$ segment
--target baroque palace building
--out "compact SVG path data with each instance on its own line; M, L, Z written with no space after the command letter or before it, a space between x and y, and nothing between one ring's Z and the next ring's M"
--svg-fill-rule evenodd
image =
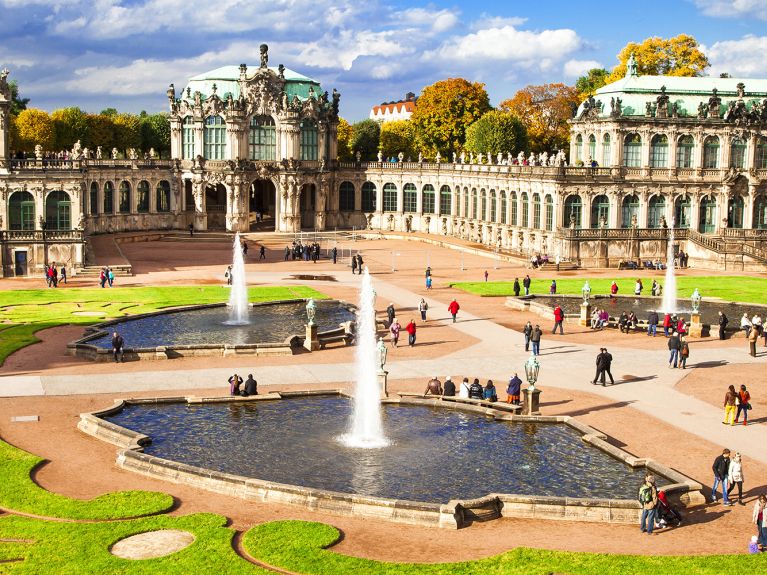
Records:
M179 229L249 231L255 228L293 234L303 230L368 229L460 237L511 255L547 254L585 266L614 266L629 260L640 262L665 257L672 226L677 246L689 254L692 266L720 269L766 269L767 255L767 80L639 76L632 57L625 78L602 88L581 104L571 122L570 166L562 154L500 154L411 162L337 162L338 91L324 92L318 82L281 66L268 67L268 48L262 44L260 66L251 72L246 65L223 67L192 78L179 95L172 84L167 91L171 129L171 161L126 152L127 158L76 148L65 159L15 158L8 148L10 95L6 70L0 76L0 236L4 276L37 274L45 263L55 262L77 268L84 264L84 243L90 234Z

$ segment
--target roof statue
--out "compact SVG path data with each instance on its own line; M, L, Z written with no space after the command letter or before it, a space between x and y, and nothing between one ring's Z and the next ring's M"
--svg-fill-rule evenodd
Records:
M626 65L626 78L638 76L638 66L637 62L633 53L632 53L629 58Z
M268 44L261 44L259 49L260 53L260 68L266 68L268 64Z

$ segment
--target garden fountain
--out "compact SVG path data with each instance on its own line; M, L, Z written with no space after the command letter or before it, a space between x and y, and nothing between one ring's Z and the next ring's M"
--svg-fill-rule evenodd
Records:
M669 235L667 251L667 257L664 289L661 308L664 313L673 313L677 311L677 307L676 296L677 292L674 259L675 261L674 246L674 222L669 229Z
M233 260L232 267L230 271L231 283L231 287L230 296L228 304L229 310L229 318L225 323L228 325L246 325L250 323L248 319L248 295L245 274L244 262L239 233L237 231L233 244Z

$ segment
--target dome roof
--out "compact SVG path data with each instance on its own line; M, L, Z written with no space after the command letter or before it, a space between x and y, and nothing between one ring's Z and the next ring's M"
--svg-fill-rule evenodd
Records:
M213 87L215 83L217 95L224 99L229 92L235 100L240 97L240 67L231 65L222 67L191 77L180 97L186 99L187 89L192 96L198 90L204 99L213 94ZM290 99L295 95L302 99L308 98L309 94L310 86L318 96L321 92L321 87L319 82L296 72L288 68L284 68L283 72L286 84L285 89ZM268 67L276 75L280 73L277 67Z

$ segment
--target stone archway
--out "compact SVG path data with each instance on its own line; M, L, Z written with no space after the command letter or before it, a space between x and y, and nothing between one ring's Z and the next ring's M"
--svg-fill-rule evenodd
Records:
M274 183L269 179L258 179L251 183L248 201L248 229L251 231L277 231L277 192Z

